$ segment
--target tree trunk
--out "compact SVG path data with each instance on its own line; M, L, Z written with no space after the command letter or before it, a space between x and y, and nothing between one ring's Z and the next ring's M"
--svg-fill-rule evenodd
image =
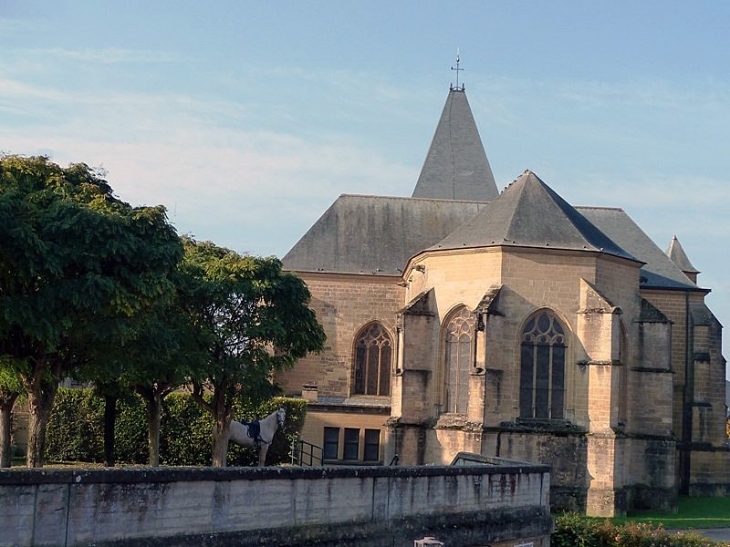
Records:
M30 415L26 464L30 468L43 468L46 430L58 386L56 381L45 379L27 386Z
M228 444L230 436L230 424L232 420L232 410L226 404L225 396L221 395L227 391L225 383L215 385L213 391L210 401L206 401L203 395L204 391L202 384L196 383L192 392L193 400L203 408L212 414L215 421L212 433L212 466L217 467L227 467L227 458Z
M148 437L149 465L153 467L159 466L160 462L160 436L162 408L162 394L154 389L145 399L146 403L148 428Z
M212 466L217 467L227 467L227 460L228 442L230 434L230 419L218 419L213 431L213 441Z
M117 397L112 395L104 395L105 404L104 411L104 465L107 467L115 467L115 425L117 413Z
M11 424L12 410L19 393L15 392L4 392L0 397L0 468L7 468L11 467L12 460L11 447Z
M52 409L55 397L58 390L63 364L60 359L56 359L45 357L34 359L30 370L28 374L21 373L20 380L28 397L29 417L28 444L27 448L26 465L30 468L43 467L46 431L47 425Z

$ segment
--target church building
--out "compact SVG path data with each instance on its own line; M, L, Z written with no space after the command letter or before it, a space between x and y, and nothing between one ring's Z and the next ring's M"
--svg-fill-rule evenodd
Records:
M463 87L451 87L412 197L341 195L283 258L284 267L304 279L312 294L312 306L328 337L322 353L309 355L277 378L288 394L309 399L303 440L320 448L324 464L448 464L461 451L551 465L551 506L599 516L619 515L632 508L674 509L678 494L730 495L730 459L725 428L725 361L721 353L721 325L704 302L709 290L698 285L698 272L675 237L665 254L622 209L608 206L576 207L568 203L534 172L526 170L499 192Z

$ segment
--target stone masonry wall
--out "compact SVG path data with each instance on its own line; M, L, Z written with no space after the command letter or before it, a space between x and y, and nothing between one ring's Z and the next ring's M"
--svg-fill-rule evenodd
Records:
M491 423L514 420L518 413L519 387L517 370L520 328L530 314L543 307L551 308L574 334L578 332L577 313L580 309L581 279L593 283L601 293L630 317L634 317L640 305L635 291L638 284L638 266L628 262L581 253L516 249L505 251L491 249L483 251L471 250L467 253L444 253L426 257L421 261L425 271L412 273L407 298L431 287L435 289L439 318L462 303L473 309L491 286L501 285L498 310L502 315L494 326L500 331L500 336L493 337L488 333L485 362L490 375L488 389L499 390L500 407L485 402L493 412L484 416L484 422ZM574 336L566 362L571 363L566 372L566 418L580 425L588 426L586 391L572 365L588 357L578 338ZM435 379L439 376L438 354L434 354L430 365ZM434 384L427 395L428 400L438 401L438 385ZM635 338L632 322L627 321L629 339ZM441 333L434 331L430 336L438 338Z
M239 545L243 544L332 545L413 545L414 539L433 534L454 547L549 535L552 524L549 514L549 468L515 463L508 465L437 466L422 467L290 468L115 469L86 471L0 470L0 547L22 546L135 545Z
M673 404L673 433L678 438L682 438L682 391L685 381L685 364L687 353L685 319L687 308L685 300L686 294L681 291L671 291L641 290L642 296L661 311L672 322L671 329L671 367L673 374L674 389Z
M690 495L701 496L730 496L730 447L726 446L721 449L710 449L703 451L694 451L692 457L691 482L689 488Z
M297 362L293 369L277 375L277 380L284 388L287 395L298 395L303 385L309 383L317 384L319 397L333 396L348 397L351 393L354 338L363 326L372 321L379 321L384 325L390 336L394 349L396 344L396 313L404 304L404 288L398 284L402 281L400 277L367 275L308 274L300 274L312 294L310 306L323 326L327 336L324 350L318 354L311 354Z

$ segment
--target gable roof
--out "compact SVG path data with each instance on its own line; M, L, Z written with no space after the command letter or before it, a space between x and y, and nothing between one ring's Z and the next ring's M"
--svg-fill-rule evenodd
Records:
M449 93L426 158L412 196L419 198L448 199L479 201L487 201L496 197L498 192L494 177L485 152L479 133L463 88L452 88Z
M623 249L563 199L532 172L527 170L503 191L498 198L487 204L479 213L437 244L432 249L450 249L501 246L509 246L598 251L633 260L637 259Z
M400 275L408 260L415 254L439 241L483 207L485 203L446 200L350 195L341 195L282 259L284 268L293 271L321 271L325 272Z
M622 209L603 207L580 207L575 208L624 249L645 263L641 269L642 280L641 287L650 288L697 289L696 285L690 281L682 271Z

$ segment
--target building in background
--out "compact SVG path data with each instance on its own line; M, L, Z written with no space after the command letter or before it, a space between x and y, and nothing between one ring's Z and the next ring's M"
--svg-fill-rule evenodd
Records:
M286 269L303 277L312 293L312 305L328 336L324 352L307 357L278 379L289 395L302 395L310 401L303 439L322 448L324 463L371 464L415 464L448 463L462 451L550 465L552 506L606 516L624 513L627 508L672 509L679 494L730 494L730 457L725 441L725 361L721 353L721 326L704 301L709 290L698 285L698 275L676 237L665 254L622 209L610 207L572 207L532 171L526 171L499 193L463 87L452 86L412 197L341 195L282 260Z

